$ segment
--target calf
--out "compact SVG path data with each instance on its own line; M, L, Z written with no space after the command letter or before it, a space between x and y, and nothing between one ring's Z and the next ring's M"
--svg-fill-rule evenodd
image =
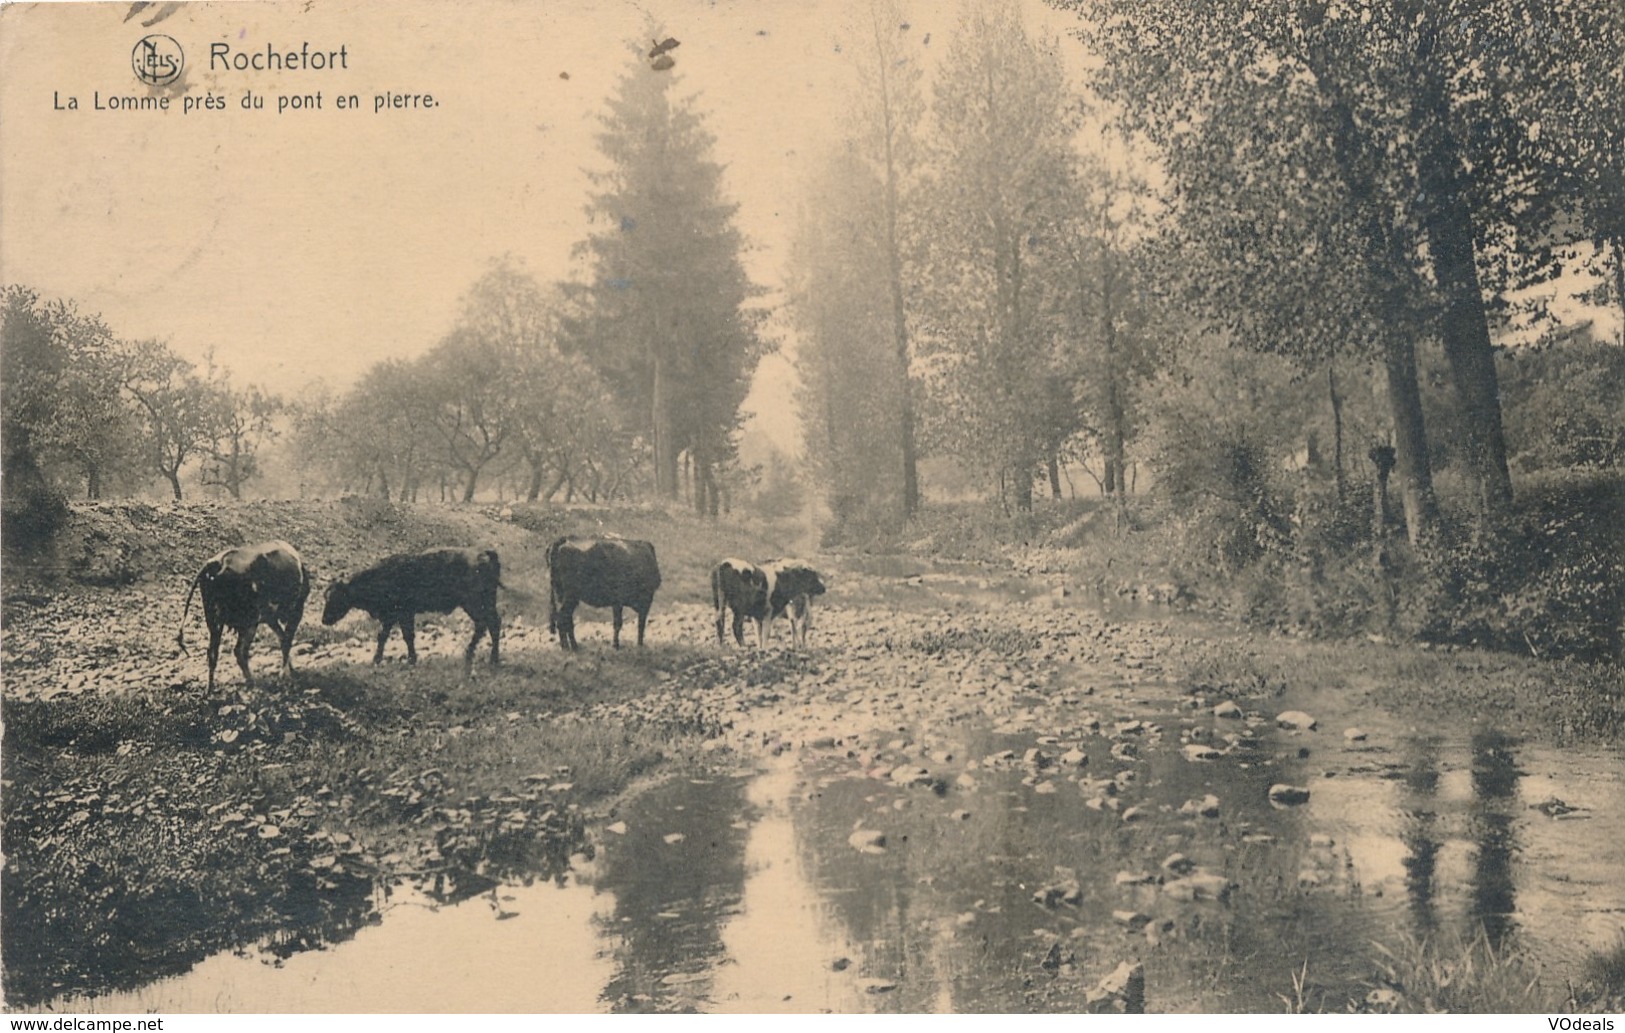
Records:
M718 644L724 644L724 628L727 609L733 610L732 628L736 643L743 646L743 623L746 618L754 620L759 648L765 648L766 640L765 629L768 616L769 582L767 573L755 565L741 559L729 558L724 560L713 569L711 577L713 599L716 610L715 624Z
M499 663L500 618L495 601L500 582L500 563L497 551L459 548L434 548L421 553L393 555L347 579L336 580L329 588L321 622L331 627L353 609L360 609L381 622L373 663L380 663L392 628L398 623L407 647L408 663L415 664L415 615L426 612L447 613L461 607L474 622L474 634L465 652L465 677L471 675L474 655L480 639L489 633L491 665Z
M661 580L654 547L650 542L611 537L561 537L551 544L546 555L550 569L550 632L557 632L562 649L577 649L573 615L578 604L613 608L613 646L618 649L624 607L631 607L638 615L637 642L643 647L647 617Z
M251 642L260 623L265 623L277 633L281 645L283 673L291 673L291 645L301 619L310 588L310 575L297 550L284 541L274 540L255 545L230 548L211 558L193 579L183 609L182 621L176 637L177 645L185 654L184 630L193 594L201 590L203 611L209 634L208 659L208 689L214 691L222 633L229 627L238 633L234 653L247 687L252 685L248 659Z
M769 613L767 619L766 637L770 642L772 635L772 622L780 615L789 615L792 645L805 648L810 623L811 599L826 592L826 588L815 570L797 561L784 560L764 564L769 584Z

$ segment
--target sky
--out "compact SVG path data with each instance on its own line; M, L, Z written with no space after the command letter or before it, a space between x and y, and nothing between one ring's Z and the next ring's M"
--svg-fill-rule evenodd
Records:
M599 0L356 3L345 0L156 4L131 17L129 3L10 4L0 11L0 279L27 284L48 297L71 297L127 339L161 338L193 361L209 352L238 379L296 395L318 378L341 391L378 359L421 355L451 328L461 296L495 257L511 254L543 282L570 276L572 247L588 232L586 169L601 166L594 139L599 114L634 60L630 46L657 32L680 40L670 73L705 114L749 250L746 267L776 304L801 184L812 160L838 137L853 75L852 56L868 0ZM781 319L771 325L784 350L763 362L745 408L755 412L746 436L795 452L800 437L790 393L795 339ZM131 67L131 49L149 32L171 36L186 56L171 111L115 110L110 99L148 96ZM344 68L243 71L209 65L217 46L252 55L306 44L314 51L345 50ZM950 38L958 5L922 2L899 29L928 66ZM1071 16L1022 0L1030 26L1053 36L1065 31ZM437 107L374 110L375 97L383 93L433 96ZM279 98L312 98L320 91L321 110L276 111ZM222 98L224 110L181 111L182 99ZM359 97L361 110L338 110L340 95ZM267 106L243 110L249 91Z

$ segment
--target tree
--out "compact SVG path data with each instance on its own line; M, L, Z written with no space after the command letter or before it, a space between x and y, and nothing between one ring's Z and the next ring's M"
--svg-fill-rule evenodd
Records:
M1013 5L991 10L967 7L933 92L935 130L931 145L930 224L924 308L932 332L920 347L931 355L938 403L938 433L962 453L988 466L1013 493L1017 509L1031 509L1033 476L1041 463L1076 426L1055 426L1056 418L1075 419L1076 407L1066 401L1069 361L1054 319L1053 283L1046 279L1058 248L1057 228L1072 179L1072 105L1055 48L1029 38ZM1033 404L1035 399L1054 400L1059 392L1063 404Z
M1265 8L1240 0L1189 5L1175 0L1053 0L1057 5L1086 13L1079 33L1103 59L1094 86L1122 107L1126 123L1158 146L1183 203L1223 211L1251 231L1234 238L1241 249L1281 227L1312 228L1311 243L1332 246L1370 290L1355 293L1360 304L1383 299L1369 315L1389 377L1402 479L1410 483L1407 510L1422 523L1429 521L1431 487L1415 383L1414 336L1431 332L1443 343L1461 410L1465 449L1485 515L1502 514L1512 500L1484 291L1490 253L1539 236L1559 210L1562 153L1535 140L1541 125L1584 119L1584 69L1618 63L1618 29L1606 7L1559 0L1506 0L1474 5L1445 5L1409 0L1291 0ZM1314 197L1315 220L1277 219L1284 190L1297 202Z
M3 291L3 353L4 359L6 475L21 476L26 468L44 477L57 470L57 479L82 479L86 498L101 498L111 476L129 471L134 462L131 446L133 420L120 390L124 353L112 333L99 317L82 315L70 301L42 302L35 291L13 284Z
M207 358L205 382L211 390L210 436L200 477L203 484L222 487L235 499L241 499L243 484L260 474L259 456L262 446L276 436L275 422L286 407L281 399L257 386L239 389L232 386L224 371L215 366L212 353Z
M867 23L860 28L862 59L858 66L859 83L854 110L854 138L867 161L878 171L882 185L878 212L891 322L891 339L895 358L890 371L897 423L897 452L902 467L901 512L905 520L916 513L920 499L915 417L910 366L910 338L904 278L904 255L914 230L910 225L918 175L918 149L914 132L925 111L920 84L923 70L903 47L910 26L900 7L889 0L870 0Z
M763 313L747 304L761 292L750 283L740 259L744 243L731 221L737 206L722 199L721 167L711 157L714 140L690 101L674 98L676 76L652 71L639 54L611 100L597 142L610 167L597 175L588 211L597 227L577 249L590 261L590 280L575 289L581 308L567 326L570 350L578 352L604 377L623 404L639 415L634 427L653 443L656 491L667 499L678 496L679 454L688 451L696 474L695 506L702 512L716 512L715 471L733 456L741 404L757 361L768 348L758 332Z
M135 402L143 428L141 449L149 468L169 482L175 501L183 500L180 471L193 459L206 454L214 436L217 399L213 388L197 374L192 364L173 353L162 341L148 340L133 344L124 375L124 389Z
M888 282L889 255L884 182L850 144L836 149L818 169L799 214L787 269L790 317L800 339L796 357L799 387L798 400L808 460L826 489L831 510L838 527L889 508L906 519L908 482L907 440L898 430L896 415L910 386L907 376L898 376L898 364L907 359L895 349L895 308Z

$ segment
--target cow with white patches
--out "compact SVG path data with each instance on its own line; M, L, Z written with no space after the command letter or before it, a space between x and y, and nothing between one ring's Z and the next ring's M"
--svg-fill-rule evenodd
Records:
M737 644L744 646L743 625L747 618L755 623L758 648L766 648L766 626L769 616L769 577L763 569L745 560L730 557L722 561L713 569L711 577L713 600L716 609L715 624L718 644L724 644L724 628L728 610L733 610L732 629Z
M249 649L259 624L265 623L277 634L282 654L282 672L292 673L290 653L311 586L311 576L296 549L285 541L273 540L258 544L226 549L209 560L191 582L176 640L180 650L185 653L184 629L193 594L201 591L205 621L209 634L208 655L208 690L214 691L222 634L228 628L236 631L235 657L247 687L252 685L249 664Z
M767 620L766 637L771 642L773 621L781 615L789 617L792 646L805 649L811 618L811 605L813 597L824 594L826 589L818 573L811 567L795 560L781 560L763 564L769 583L769 612Z

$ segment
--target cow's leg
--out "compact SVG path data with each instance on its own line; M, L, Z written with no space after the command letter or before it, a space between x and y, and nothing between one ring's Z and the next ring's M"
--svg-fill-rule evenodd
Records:
M613 628L613 646L616 650L620 648L620 635L623 624L624 609L622 604L615 604L612 606Z
M249 665L249 655L251 645L257 631L258 622L244 627L238 627L237 632L237 641L234 653L238 664L243 674L245 686L252 687L252 681Z
M743 628L745 616L741 611L735 609L732 626L733 635L738 645L743 647Z
M293 670L291 663L291 650L297 630L300 625L302 617L302 612L295 612L291 619L286 622L282 646L284 665L284 672L291 675Z
M381 664L383 657L386 643L393 627L393 622L388 620L382 620L380 630L377 637L377 643L372 663L375 665Z
M415 614L407 613L402 615L399 622L407 649L409 665L415 665L417 661L417 655L415 649Z
M493 667L499 665L500 615L493 602L487 609L486 618L486 625L490 640L490 662Z
M716 610L715 623L716 636L719 646L725 645L724 631L726 620L727 606L724 604L718 606Z
M644 646L645 632L649 608L647 605L637 610L638 619L637 640L637 644L640 649Z
M478 617L474 617L474 633L465 652L465 678L472 678L473 659L479 642L486 632L486 624Z
M766 621L762 618L754 618L757 644L759 650L765 650L767 644L765 635Z
M223 626L211 620L208 622L209 642L207 653L208 669L208 691L212 694L215 687L216 669L219 657Z
M577 648L574 632L574 612L576 604L574 601L569 601L564 605L560 607L557 618L557 627L561 648L573 651Z

